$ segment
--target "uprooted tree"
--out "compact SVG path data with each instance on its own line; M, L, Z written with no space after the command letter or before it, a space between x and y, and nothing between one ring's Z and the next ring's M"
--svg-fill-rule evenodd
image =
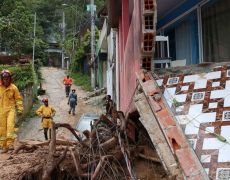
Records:
M125 119L124 114L120 111L114 111L111 116L107 116L103 115L98 119L91 122L91 131L87 130L83 131L82 133L73 128L69 124L61 123L53 123L51 130L51 137L50 141L41 142L37 141L29 141L17 142L11 150L11 154L6 157L6 161L0 161L0 167L3 171L10 170L6 168L11 168L10 173L1 173L0 178L8 179L33 180L39 179L46 180L56 179L59 180L65 179L69 180L76 179L89 179L93 180L100 179L137 179L137 172L135 172L133 167L134 163L134 159L141 158L148 162L148 164L155 164L160 165L159 159L153 156L151 152L146 150L148 149L143 142L147 142L146 135L143 135L143 139L138 143L132 143L126 132L127 119ZM61 140L56 138L56 130L60 128L66 128L71 132L73 136L72 140ZM162 171L161 175L165 173Z

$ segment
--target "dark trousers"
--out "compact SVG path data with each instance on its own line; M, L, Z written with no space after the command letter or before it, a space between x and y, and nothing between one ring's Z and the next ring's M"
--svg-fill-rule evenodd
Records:
M51 140L51 132L49 128L44 128L44 134L45 140L48 140L48 129L49 131L49 137Z
M67 98L69 95L71 86L69 85L65 85L65 90Z

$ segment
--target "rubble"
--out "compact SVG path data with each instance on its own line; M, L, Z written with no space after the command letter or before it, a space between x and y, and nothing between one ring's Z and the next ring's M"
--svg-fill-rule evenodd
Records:
M43 142L33 140L15 143L6 156L5 160L0 160L0 179L8 180L13 179L28 180L32 179L34 180L41 179L45 180L56 179L102 179L147 179L168 179L162 167L160 160L157 156L155 151L144 128L138 129L138 138L134 141L129 136L127 132L127 126L128 120L124 116L123 112L113 110L112 115L103 115L97 120L91 123L91 131L86 130L82 132L85 136L84 138L80 136L80 132L73 128L69 124L59 123L53 123L51 131L51 140ZM71 140L61 140L56 138L56 130L60 128L67 128L75 138ZM137 122L136 127L141 126ZM145 171L143 171L143 167L145 167Z
M106 90L107 92L106 88L103 88L99 89L94 90L96 91L90 92L88 93L87 97L84 98L84 100L87 100L92 97L98 96L104 94L106 94Z

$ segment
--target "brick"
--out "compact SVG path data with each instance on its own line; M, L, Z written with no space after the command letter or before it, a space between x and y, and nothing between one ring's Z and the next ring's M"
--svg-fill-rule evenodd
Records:
M174 121L169 113L165 107L163 110L157 113L157 115L161 124L163 127L163 128L167 128L171 126L175 126L175 122Z
M143 47L143 51L149 53L149 52L153 52L154 46L154 39L155 41L154 33L144 33Z
M154 10L154 6L155 2L154 4L155 0L144 0L144 9L147 10Z
M151 70L151 61L152 57L150 56L148 57L143 57L142 60L142 68L147 70Z
M144 16L144 26L145 30L154 30L155 29L154 26L154 16L151 14L147 14L145 15Z
M178 162L179 161L184 173L186 177L186 179L193 180L200 180L204 179L204 172L202 170L201 166L195 160L194 162L195 155L193 154L192 153L189 148L184 148L186 149L180 149L176 151L176 154L178 158Z
M172 127L166 130L166 133L173 149L175 151L182 148L188 147L189 145L186 139L182 134L182 132L177 128L179 127L176 126Z

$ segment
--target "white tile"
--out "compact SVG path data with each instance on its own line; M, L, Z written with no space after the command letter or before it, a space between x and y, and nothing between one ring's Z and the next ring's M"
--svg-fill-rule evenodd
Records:
M220 82L213 82L212 85L212 87L216 87L220 86Z
M202 113L202 110L203 104L195 104L190 106L188 115L181 116L177 116L178 120L182 124L186 123L187 124L185 128L185 134L198 134L200 125L200 123L215 122L216 118L216 112L204 113Z
M205 171L208 176L209 173L209 168L204 168Z
M195 117L201 114L202 112L203 104L193 104L195 105L191 105L189 109L189 116L194 117Z
M206 78L209 79L217 79L221 77L221 71L213 71L215 72L210 72L205 75Z
M214 150L217 149L219 150L218 158L218 162L230 162L230 155L229 157L230 151L230 145L226 143L221 142L221 141L216 138L205 138L203 144L203 150L214 149Z
M211 99L222 98L228 96L230 92L229 92L226 90L214 90L216 91L211 91L210 98Z
M200 79L202 80L198 79L200 80L195 81L194 89L199 89L206 88L207 84L207 80L205 79Z
M187 94L178 94L180 95L176 95L173 97L177 100L175 101L181 102L185 102L186 100Z
M209 103L209 107L207 108L217 108L218 104L217 102L212 102L214 103Z
M229 95L225 97L224 100L224 105L222 106L226 107L230 107L230 95Z
M156 80L156 81L158 85L158 86L162 86L163 82L163 79L158 79L160 80Z
M216 112L211 112L207 113L201 113L199 116L195 117L196 121L200 122L200 123L215 122L216 120Z
M176 107L176 112L180 112L184 110L184 106L178 106L180 107Z
M221 135L227 139L227 141L230 141L230 126L222 126L221 129Z
M198 134L199 130L200 123L196 121L192 121L186 125L185 130L185 134L187 135Z
M172 105L172 104L176 90L176 87L172 87L174 88L166 88L164 92L164 96L170 108Z
M223 143L216 138L205 138L204 140L202 149L204 150L213 149L220 149L223 145Z
M207 163L211 162L211 155L201 155L201 162L203 163Z
M219 149L218 162L230 162L230 155L229 157L230 151L230 145L225 143L222 143L222 147Z
M187 75L189 76L185 76L183 82L185 83L190 82L194 82L198 79L198 75Z
M176 117L176 118L179 123L179 124L184 125L188 124L192 119L192 117L190 117L187 115L179 115L177 116Z
M181 89L181 91L187 91L189 88L189 86L182 86Z
M214 127L207 127L206 126L205 131L206 134L210 133L214 133Z
M225 82L225 89L228 90L229 93L230 89L230 80L229 80Z

